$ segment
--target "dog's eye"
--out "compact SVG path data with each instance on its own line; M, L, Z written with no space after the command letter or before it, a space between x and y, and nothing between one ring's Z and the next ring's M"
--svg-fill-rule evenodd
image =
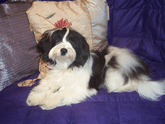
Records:
M53 46L57 45L60 41L60 39L58 38L54 39L51 40L52 46Z
M56 41L55 39L56 45L60 43L62 41L60 39L56 39Z
M56 39L56 43L60 42L59 41L59 39Z
M60 37L56 37L55 40L56 44L57 43L61 41L61 38Z

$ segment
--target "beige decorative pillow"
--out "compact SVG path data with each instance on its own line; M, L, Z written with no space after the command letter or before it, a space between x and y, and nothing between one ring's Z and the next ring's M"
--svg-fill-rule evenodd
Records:
M69 22L73 23L72 24L71 28L79 32L86 38L88 43L90 47L90 49L93 49L92 29L91 24L90 13L89 15L88 10L85 3L81 0L78 0L74 1L64 1L60 2L50 1L37 1L33 2L32 7L26 12L30 23L30 27L32 31L34 31L35 36L37 43L39 40L41 35L47 30L49 30L55 28L55 24L63 18L65 20L66 18Z
M106 4L106 0L76 0L74 1L65 1L59 2L51 1L45 2L47 1L37 1L33 2L32 7L26 12L30 23L30 27L33 32L34 32L36 41L37 43L39 40L41 35L47 30L53 29L53 28L57 27L61 20L63 20L61 21L67 20L68 23L70 23L71 28L77 31L83 35L87 40L88 43L90 47L90 49L97 49L101 47L103 47L108 43L107 40L107 12L106 8L107 8ZM39 68L40 74L38 78L40 78L44 77L47 71L49 70L44 62L40 61L40 65ZM19 86L28 86L29 82L32 82L30 83L31 85L33 81L29 80L26 81L21 84L20 82Z

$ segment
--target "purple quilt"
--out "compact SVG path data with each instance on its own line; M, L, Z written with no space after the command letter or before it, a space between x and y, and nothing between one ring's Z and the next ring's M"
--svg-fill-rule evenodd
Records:
M26 87L22 88L18 87L17 82L11 86L0 92L0 124L165 124L165 97L163 96L161 100L156 102L146 100L140 98L136 92L126 93L109 93L105 90L100 90L97 95L87 99L85 102L70 106L65 106L56 108L52 110L42 110L39 106L35 106L31 107L27 106L25 101L32 87ZM32 78L37 77L38 73L34 75L27 78ZM37 82L33 87L38 84L38 80Z
M165 96L161 97L160 101L151 101L143 99L139 97L138 93L134 92L114 93L109 93L104 89L100 90L97 95L94 96L81 103L69 106L64 106L56 108L52 110L42 110L39 106L35 106L31 107L27 106L26 101L28 95L31 89L38 84L38 82L31 87L18 87L17 85L20 81L18 81L0 92L0 124L165 124ZM160 79L165 78L165 8L165 1L163 0L108 0L110 15L110 19L108 29L108 40L109 44L119 47L125 47L131 49L135 53L139 55L142 59L148 63L151 69L153 79ZM33 75L23 79L21 81L27 79L37 77L39 73Z

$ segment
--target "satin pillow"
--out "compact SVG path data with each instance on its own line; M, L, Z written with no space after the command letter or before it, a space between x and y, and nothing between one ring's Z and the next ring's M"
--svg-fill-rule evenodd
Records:
M107 9L108 7L106 3L106 0L86 0L86 2L85 2L89 11L91 17L92 29L93 37L94 49L97 50L99 48L103 49L104 46L108 43L107 40L107 30L108 28L107 21L108 23L107 18L107 13L108 13Z
M34 35L30 30L29 27L29 23L25 11L32 5L24 3L23 3L21 4L1 4L0 7L0 52L0 91L7 87L16 81L33 74L38 71L39 62L39 58L37 53L35 49L28 49L34 47L36 44L35 40Z

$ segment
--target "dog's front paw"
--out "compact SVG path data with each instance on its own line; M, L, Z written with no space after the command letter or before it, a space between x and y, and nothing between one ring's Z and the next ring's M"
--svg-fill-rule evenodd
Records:
M26 101L27 105L29 106L33 106L37 105L36 101L35 103L33 99L28 98Z
M60 106L60 101L58 99L50 98L49 97L45 99L40 103L40 107L44 110L50 110L55 108L59 106Z
M34 106L39 105L42 100L46 97L46 94L41 93L37 93L32 91L29 95L26 101L26 102L28 106Z
M50 110L56 108L56 106L52 106L48 104L43 104L39 106L42 108L40 109L46 110Z

